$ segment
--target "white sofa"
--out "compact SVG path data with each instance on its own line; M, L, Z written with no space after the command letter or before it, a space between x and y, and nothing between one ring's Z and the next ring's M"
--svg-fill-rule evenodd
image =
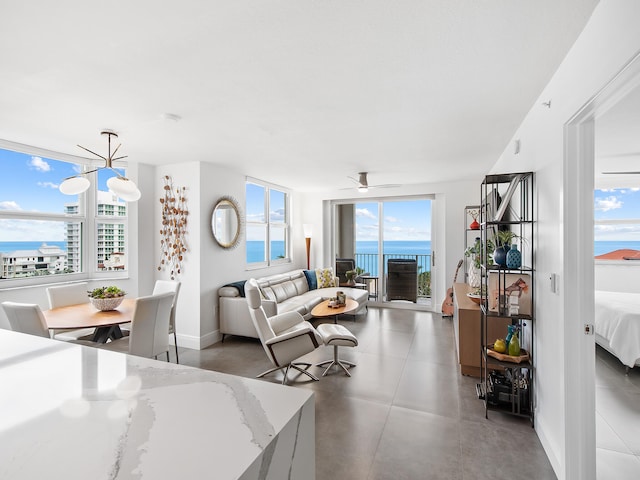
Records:
M311 318L311 310L322 301L335 296L337 291L344 291L346 296L358 302L359 306L356 312L365 307L368 301L368 290L347 287L333 287L310 289L307 278L303 270L297 270L290 272L256 279L263 298L262 305L268 317L279 313L297 311L307 320ZM223 337L228 334L259 338L249 313L247 301L242 294L241 287L227 285L218 289L220 320L220 331ZM334 281L338 284L337 277Z

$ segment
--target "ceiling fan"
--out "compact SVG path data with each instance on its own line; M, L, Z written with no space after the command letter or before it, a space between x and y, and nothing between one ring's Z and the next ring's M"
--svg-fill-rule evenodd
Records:
M359 192L363 193L367 192L369 188L390 188L399 187L402 185L396 184L372 185L368 185L367 172L359 172L358 175L359 175L358 179L350 176L347 177L355 183Z

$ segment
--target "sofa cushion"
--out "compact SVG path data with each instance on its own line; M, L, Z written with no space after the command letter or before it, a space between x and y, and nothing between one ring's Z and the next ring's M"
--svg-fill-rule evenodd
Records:
M335 287L335 280L333 272L333 268L329 267L329 268L320 269L316 269L317 288Z
M317 285L317 279L315 270L304 270L304 272L308 285L308 290L314 290L318 288Z

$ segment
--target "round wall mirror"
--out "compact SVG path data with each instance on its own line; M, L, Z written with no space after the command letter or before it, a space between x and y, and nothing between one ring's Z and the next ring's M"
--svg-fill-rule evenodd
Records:
M240 237L241 225L241 218L238 206L233 199L227 198L222 198L217 202L212 215L212 232L217 243L224 248L232 248L236 246Z

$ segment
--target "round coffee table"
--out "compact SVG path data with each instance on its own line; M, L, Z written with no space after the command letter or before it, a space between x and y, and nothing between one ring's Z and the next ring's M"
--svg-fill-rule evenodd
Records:
M359 306L358 302L352 299L346 298L345 305L337 308L329 307L329 300L326 300L317 305L312 309L311 314L313 317L320 318L334 317L334 323L337 323L337 319L338 315L350 313L355 312Z

